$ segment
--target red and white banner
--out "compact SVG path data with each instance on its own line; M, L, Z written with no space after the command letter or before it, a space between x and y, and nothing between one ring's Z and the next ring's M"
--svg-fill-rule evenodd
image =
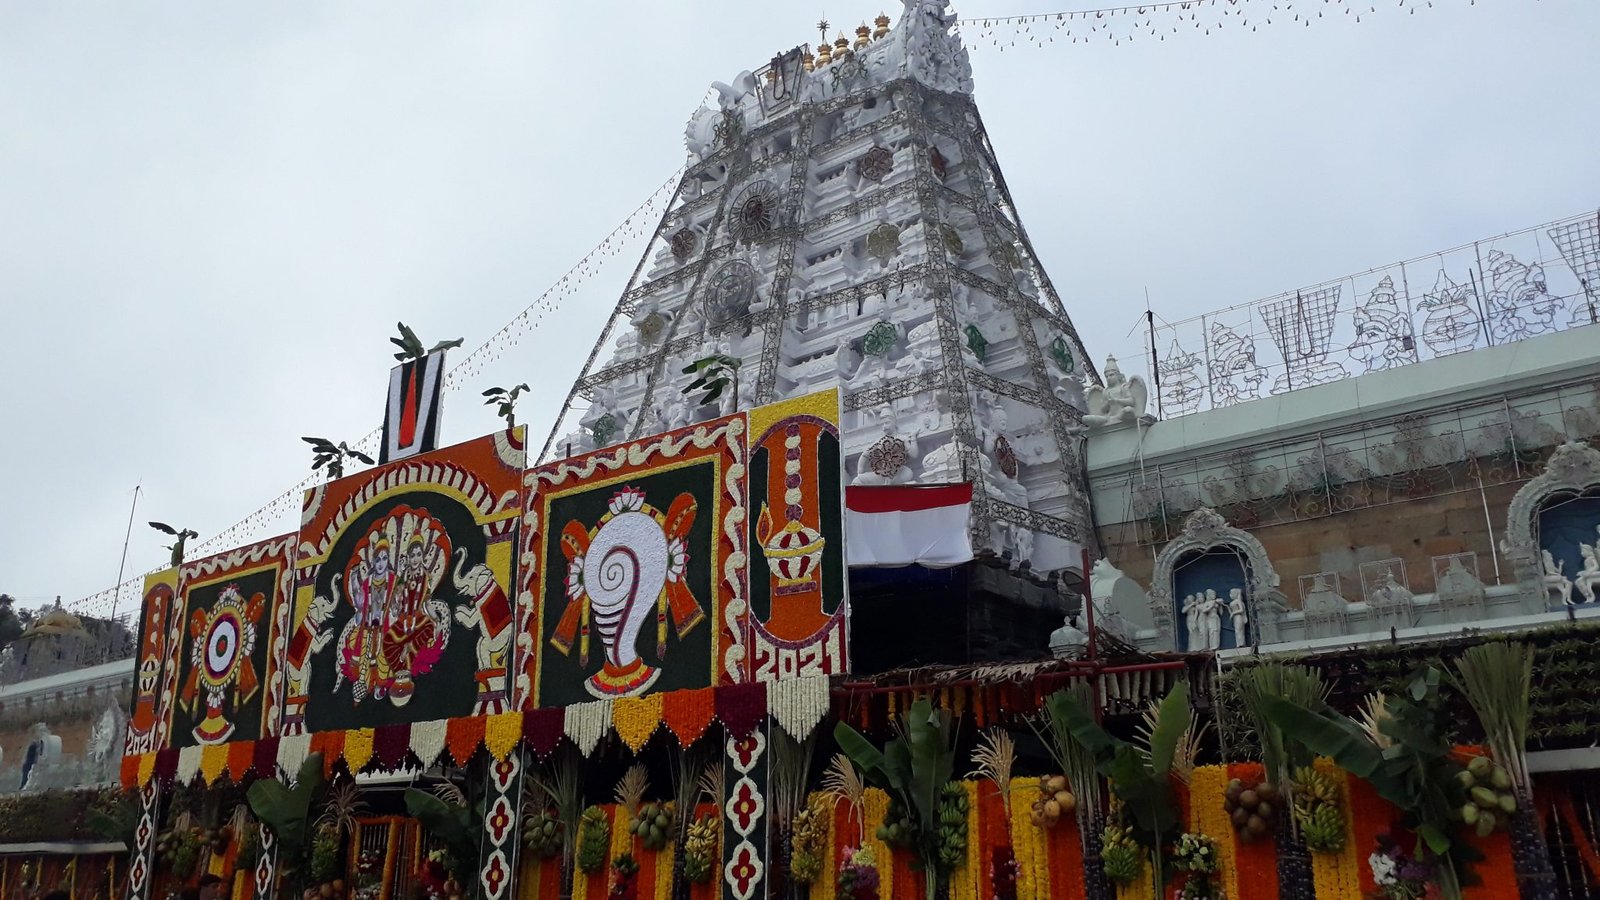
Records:
M936 568L956 566L974 559L968 527L972 493L971 483L931 485L855 486L846 487L846 520L848 565L854 567L919 565Z

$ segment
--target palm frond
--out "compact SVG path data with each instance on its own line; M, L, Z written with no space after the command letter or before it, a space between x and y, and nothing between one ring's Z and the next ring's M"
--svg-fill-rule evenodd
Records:
M1202 724L1197 713L1190 711L1188 724L1175 746L1171 770L1172 774L1185 784L1189 783L1206 730L1210 727L1209 723ZM1159 720L1159 704L1152 700L1143 712L1141 723L1136 728L1142 742L1148 748Z
M697 781L701 796L710 802L720 806L723 800L725 792L725 768L722 759L706 764L701 772Z
M354 831L357 818L367 812L367 806L360 798L355 783L346 780L328 791L324 811L318 820L319 823L333 826L343 833L350 833Z
M642 764L636 763L627 770L619 781L615 789L615 797L617 804L632 813L636 812L641 805L648 790L648 772Z
M1465 651L1456 663L1457 672L1452 682L1466 698L1478 717L1492 755L1508 772L1519 790L1527 790L1526 746L1530 714L1531 681L1535 650L1520 642L1490 642L1474 646Z
M1389 749L1395 741L1382 728L1383 723L1394 718L1388 707L1386 695L1381 690L1367 696L1360 707L1357 722L1370 740L1381 749Z
M467 796L460 786L450 781L444 781L432 788L434 795L448 804L459 806L467 806Z

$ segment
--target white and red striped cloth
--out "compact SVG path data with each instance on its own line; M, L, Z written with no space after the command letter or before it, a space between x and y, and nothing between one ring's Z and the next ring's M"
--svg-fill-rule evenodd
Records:
M956 566L974 559L968 528L972 489L971 483L928 485L855 486L846 487L847 554L849 567L888 567L918 565L935 568Z

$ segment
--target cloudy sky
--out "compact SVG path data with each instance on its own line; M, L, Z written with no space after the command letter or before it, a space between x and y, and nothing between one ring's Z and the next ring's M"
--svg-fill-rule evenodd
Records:
M114 584L134 485L143 485L126 576L161 565L165 540L142 524L155 517L213 536L309 474L302 434L356 440L380 423L394 320L405 319L428 341L461 335L472 348L533 301L672 173L682 160L682 124L712 80L725 80L814 35L820 15L850 26L880 9L713 0L615 4L468 2L50 4L0 1L0 360L0 589L36 603L60 594L69 602ZM1186 31L1167 40L973 49L978 101L1028 229L1094 356L1133 349L1145 299L1170 320L1599 207L1600 5L1588 0L1441 0L1413 15L1379 0L1377 13L1246 31ZM540 441L636 259L636 242L447 401L445 440L464 440L492 427L492 413L476 406L483 387L527 380L537 392L520 410ZM968 17L1090 8L1076 0L966 0L957 11ZM285 512L255 524L257 538L292 528Z

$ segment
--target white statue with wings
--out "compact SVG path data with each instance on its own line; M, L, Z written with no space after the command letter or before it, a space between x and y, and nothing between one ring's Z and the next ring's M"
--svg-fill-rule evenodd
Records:
M1085 390L1087 412L1083 417L1083 422L1090 427L1102 427L1133 423L1145 415L1149 395L1144 379L1140 375L1125 376L1120 369L1114 356L1108 356L1105 368L1103 385L1089 384Z

